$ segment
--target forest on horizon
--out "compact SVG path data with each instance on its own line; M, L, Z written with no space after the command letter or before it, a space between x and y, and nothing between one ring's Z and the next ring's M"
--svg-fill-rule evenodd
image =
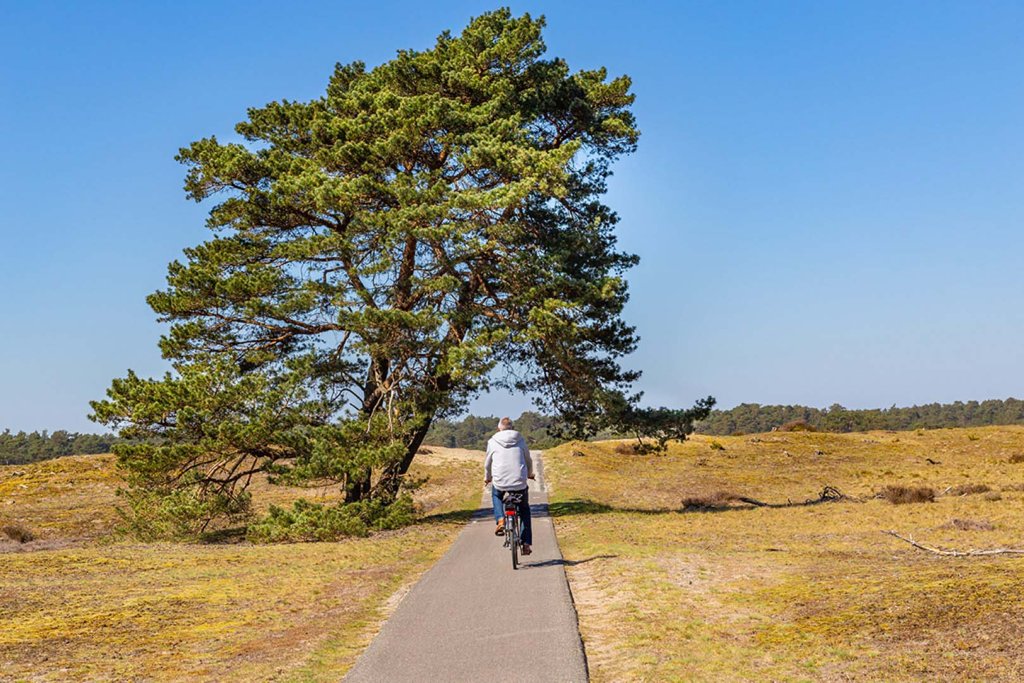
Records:
M0 435L0 465L17 465L31 463L68 455L82 455L104 453L110 453L112 445L121 441L115 434L100 434L78 433L58 430L51 433L46 430L27 433L23 431L13 433L6 428Z
M696 425L696 434L731 435L767 432L788 425L819 431L837 433L877 430L904 431L908 430L1024 424L1024 400L1009 398L1004 400L973 401L880 409L848 409L838 404L822 409L798 405L765 405L745 403L727 410L714 410L709 417ZM26 464L68 455L106 453L122 439L113 434L95 434L68 432L63 430L13 433L8 429L0 433L0 465ZM483 449L496 428L499 417L470 415L460 420L436 420L427 435L424 445L457 448ZM528 410L514 421L516 429L522 433L531 447L541 449L555 446L560 442L548 434L548 428L555 425L556 419ZM617 438L615 434L600 434L597 438Z
M795 422L814 431L843 432L878 430L904 431L908 430L1024 424L1024 401L1014 398L981 401L956 402L949 404L934 403L918 406L877 409L848 409L838 404L822 409L798 405L765 405L746 403L727 410L713 410L709 417L696 425L696 434L729 435L767 432ZM437 420L427 435L425 443L439 446L482 449L495 430L498 418L493 416L469 416L459 421ZM514 424L533 448L545 448L558 444L546 432L546 428L554 424L555 419L533 412L525 412ZM616 438L611 434L602 434L597 438Z

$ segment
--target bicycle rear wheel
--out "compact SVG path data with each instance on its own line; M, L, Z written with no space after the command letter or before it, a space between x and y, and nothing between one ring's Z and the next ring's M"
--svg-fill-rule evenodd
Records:
M519 531L518 514L508 519L510 523L511 529L511 547L512 563L513 571L517 569L518 563Z

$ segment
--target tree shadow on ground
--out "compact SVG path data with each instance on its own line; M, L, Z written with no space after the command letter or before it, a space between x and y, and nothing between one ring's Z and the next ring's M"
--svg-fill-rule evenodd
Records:
M200 544L219 545L224 545L239 544L246 541L247 526L237 526L203 532L198 539Z
M633 513L653 515L683 512L683 509L663 508L657 508L645 509L629 507L617 507L586 499L578 499L563 502L549 503L548 508L548 514L552 517L566 517L570 516L615 513Z
M477 516L490 516L490 509L479 508L474 510L466 509L425 515L416 519L410 526L421 524L452 524L465 525ZM242 544L247 542L247 526L236 526L203 532L198 539L198 544L211 545L227 545ZM370 530L371 536L382 532ZM343 540L349 537L340 537L333 540Z
M490 509L484 508L476 509L465 509L446 512L429 514L421 517L417 520L417 523L460 523L464 524L469 522L476 517L483 517L491 515Z
M767 503L748 498L737 498L731 503L696 505L687 505L676 508L649 508L617 507L585 499L579 499L549 504L547 512L551 517L616 513L640 514L649 515L734 512L755 510L763 508L785 508L806 507L829 503L846 502L859 502L855 499L839 495L840 497L822 497L799 502Z

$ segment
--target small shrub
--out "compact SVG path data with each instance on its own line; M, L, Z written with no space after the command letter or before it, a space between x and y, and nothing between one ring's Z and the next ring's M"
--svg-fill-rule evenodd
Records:
M630 442L623 442L617 444L614 448L614 452L621 455L638 455L637 444Z
M1024 491L1024 483L1018 483L1016 484L1010 484L1002 486L1002 491L1007 492L1011 491L1016 492Z
M572 450L570 454L574 457L585 457L586 453L580 450Z
M971 495L989 492L992 489L988 486L983 484L963 484L951 488L948 493L951 495L958 496Z
M991 491L984 494L984 500L992 502L1002 500L1002 496L1001 493L995 491Z
M1019 453L1009 456L1008 462L1012 464L1017 464L1024 463L1024 453Z
M407 494L403 494L390 504L380 500L365 500L352 503L327 506L302 499L296 501L290 510L271 505L268 515L248 526L247 537L251 542L260 543L315 541L329 541L352 536L365 537L372 531L394 529L411 524L415 518L412 498Z
M719 441L712 440L709 444L711 450L724 451L726 450L724 446Z
M878 495L892 504L905 504L914 503L933 502L935 498L935 491L930 487L913 487L888 485Z
M434 452L432 449L425 447L421 447L417 449L417 455L430 455Z
M726 491L720 490L709 494L701 494L684 497L681 501L682 508L685 510L704 509L720 509L728 506L729 503L739 500L736 495Z
M117 494L125 505L115 507L122 521L118 531L137 540L145 541L168 540L195 540L202 537L214 519L222 519L228 524L244 524L251 516L251 494L244 492L232 495L208 491L193 487L169 490L135 488L121 489Z
M968 433L967 436L968 440L972 441L976 441L980 439L980 437L976 434L972 433Z
M6 525L0 529L10 540L20 543L26 543L36 539L32 531L22 524L15 523Z
M994 529L993 523L985 520L957 519L951 520L943 526L960 530L978 530L989 531Z
M787 422L778 427L778 431L787 432L796 432L800 431L813 432L818 431L815 427L807 422L806 420L801 418Z

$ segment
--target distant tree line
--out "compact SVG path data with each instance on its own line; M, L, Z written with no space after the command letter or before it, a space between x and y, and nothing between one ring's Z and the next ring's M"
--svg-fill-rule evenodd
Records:
M0 434L0 464L5 465L26 464L68 455L80 455L110 452L113 445L119 442L119 438L111 434L85 434L59 430L51 433L47 431L27 433L23 431L13 433L8 428Z
M711 435L724 435L766 432L790 423L801 423L817 431L842 432L877 430L903 430L1024 424L1024 400L1009 398L1005 400L970 401L947 404L932 403L920 406L854 410L837 404L823 409L796 405L782 406L745 403L728 410L715 410L704 420L697 424L696 432ZM68 455L107 453L120 438L112 434L88 434L63 431L22 432L12 433L9 429L0 433L0 465L25 464ZM436 420L423 442L428 445L457 448L484 449L487 441L495 432L499 418L495 416L470 416L458 421ZM515 427L533 448L550 448L560 441L547 433L555 425L555 419L529 410L514 420ZM613 438L613 434L599 434L597 438Z
M704 420L697 425L696 432L711 435L742 434L764 432L792 423L802 423L818 431L835 432L849 432L875 430L903 430L1024 424L1024 401L1013 398L1002 400L971 401L948 404L933 403L920 406L854 410L835 404L828 408L821 409L797 405L793 406L742 404L729 410L715 410Z
M460 421L435 420L423 443L429 445L453 448L484 449L489 438L496 433L499 417L493 416L470 416ZM547 430L555 425L554 418L528 411L513 420L514 428L522 434L531 448L547 448L556 445L560 442L548 434Z
M838 404L822 409L797 405L764 405L745 403L728 410L715 410L704 420L697 423L695 432L710 435L724 435L766 432L795 423L805 428L829 432L849 432L875 430L903 430L1024 424L1024 401L1013 398L1002 400L973 401L880 409L848 409ZM437 446L482 449L496 429L497 416L470 416L460 421L438 420L425 438L425 444ZM515 421L515 427L524 435L531 447L546 449L560 442L548 434L547 429L555 424L554 419L534 412L525 412ZM595 438L616 438L621 435L602 433Z

